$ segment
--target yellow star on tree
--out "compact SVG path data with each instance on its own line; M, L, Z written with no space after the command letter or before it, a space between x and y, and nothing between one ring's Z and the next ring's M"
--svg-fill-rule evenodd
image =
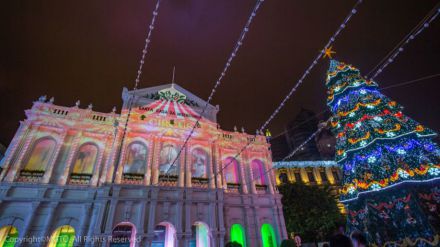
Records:
M336 52L332 50L332 46L331 46L327 48L325 48L324 53L323 59L324 58L329 57L327 58L332 59L332 54L336 54Z

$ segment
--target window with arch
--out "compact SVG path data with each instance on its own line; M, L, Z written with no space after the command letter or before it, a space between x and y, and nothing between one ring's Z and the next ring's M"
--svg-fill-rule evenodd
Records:
M98 148L95 144L89 143L81 145L79 149L73 162L73 167L70 179L70 182L73 183L88 184L92 176L97 159L98 155Z
M14 226L8 225L9 226L4 226L1 228L0 229L0 246L5 247L14 247L16 243L18 236L18 230Z
M134 247L135 245L136 230L135 226L131 223L127 222L123 222L116 225L112 232L112 237L110 243L110 247Z
M192 225L192 236L190 242L190 246L193 247L209 247L210 245L209 231L209 227L204 223L200 222L196 222L196 223Z
M162 222L155 227L154 232L154 237L152 243L152 247L175 247L176 245L176 232L174 226L171 224L166 222Z
M270 224L264 223L261 228L262 246L265 247L277 247L277 242L275 233L273 228Z
M49 138L41 138L36 141L24 166L22 170L29 171L40 171L44 172L47 167L52 159L55 151L56 143L55 139Z
M179 163L180 163L178 159L176 160L178 154L178 150L175 146L171 144L168 144L163 146L160 153L159 172L162 175L166 175L164 174L177 176L178 166L179 168Z
M192 163L191 169L191 173L192 177L199 178L206 178L207 176L207 172L209 164L209 157L208 152L201 148L196 148L192 150L191 155L192 160L191 165Z
M127 181L143 181L148 161L147 162L148 156L148 149L146 145L141 142L137 141L128 145L125 153L125 157L123 165L123 179Z
M226 182L226 183L233 184L239 184L239 170L238 162L236 159L232 157L229 157L225 159L223 163L224 174Z
M236 242L242 246L242 247L246 247L246 240L245 233L244 229L241 224L234 224L231 226L230 233L230 242Z
M64 225L59 227L52 233L48 246L49 247L72 247L74 246L75 236L75 231L73 227L69 225Z
M263 162L257 159L256 159L251 162L251 168L253 177L253 181L258 185L266 185L265 173L264 164Z

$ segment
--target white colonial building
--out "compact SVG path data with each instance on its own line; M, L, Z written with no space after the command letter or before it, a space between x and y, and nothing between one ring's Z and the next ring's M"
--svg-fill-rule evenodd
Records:
M281 197L277 192L273 171L265 172L272 167L271 154L265 136L260 134L256 136L236 131L222 131L216 122L218 107L209 105L193 132L190 131L207 103L174 83L160 86L132 91L123 90L122 97L124 101L122 114L95 112L90 105L86 110L79 107L79 102L73 107L58 106L42 97L26 113L26 118L20 125L1 162L0 189L0 246L80 246L173 246L222 247L232 240L249 247L278 247L281 240L287 238L281 204ZM183 143L192 132L192 137L183 150ZM131 103L132 111L128 115L128 108Z

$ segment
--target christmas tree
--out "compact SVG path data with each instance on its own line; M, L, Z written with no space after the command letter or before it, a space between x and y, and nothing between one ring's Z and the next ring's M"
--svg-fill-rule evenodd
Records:
M347 207L348 231L358 230L364 233L371 244L382 246L393 246L397 244L424 246L440 246L440 149L432 140L436 133L404 115L402 107L379 92L377 83L362 77L359 70L352 66L331 59L326 81L328 92L327 103L332 113L331 126L337 140L335 158L344 174L340 200Z

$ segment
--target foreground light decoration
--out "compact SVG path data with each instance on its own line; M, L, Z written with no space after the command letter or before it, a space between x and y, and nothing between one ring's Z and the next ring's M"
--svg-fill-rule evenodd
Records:
M335 160L343 171L343 187L341 191L341 200L347 207L350 230L359 230L367 234L369 242L380 246L385 245L415 243L435 243L440 230L437 226L440 221L439 211L440 205L440 177L437 171L440 167L440 152L438 146L430 139L437 134L401 113L403 108L379 92L377 83L364 79L356 67L332 60L327 75L326 85L328 89L328 96L327 103L333 114L330 124L337 139ZM402 207L397 207L395 201L401 198L409 198ZM377 210L378 205L390 205Z

